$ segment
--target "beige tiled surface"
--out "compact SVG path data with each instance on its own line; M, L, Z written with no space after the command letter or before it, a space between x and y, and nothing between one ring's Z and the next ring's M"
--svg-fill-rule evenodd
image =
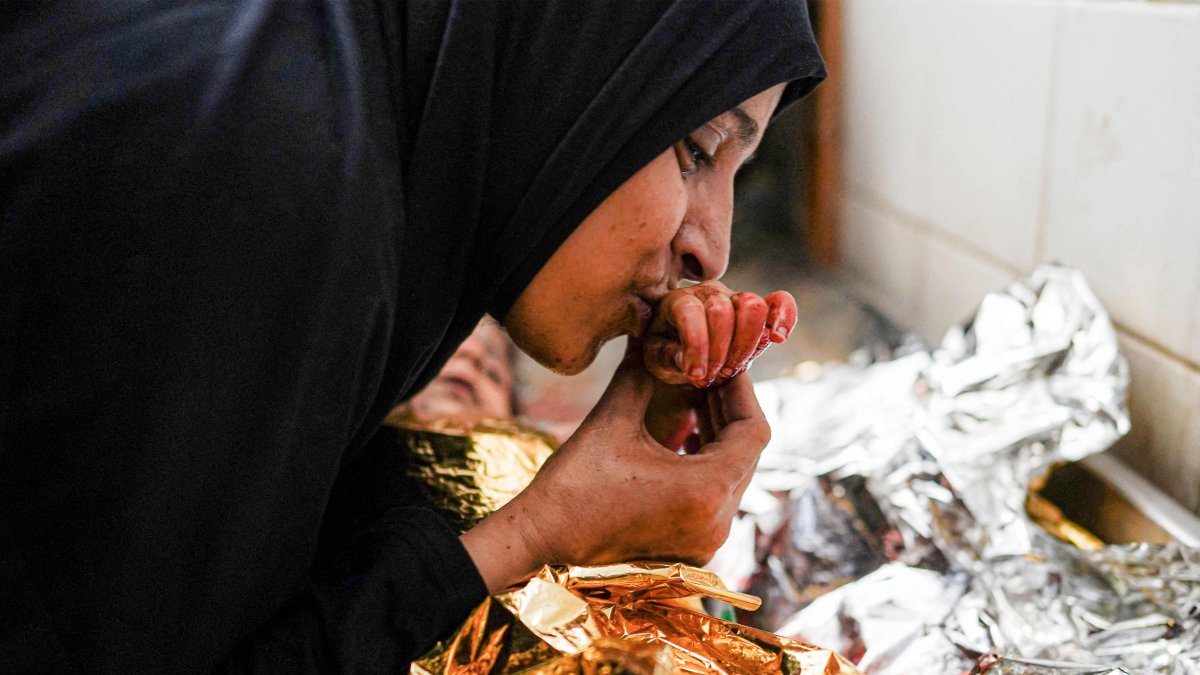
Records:
M1192 510L1200 509L1200 374L1133 338L1123 338L1121 344L1131 368L1130 404L1132 417L1131 433L1118 444L1117 452L1126 463L1145 475L1183 505Z
M1083 268L1117 321L1194 361L1200 361L1200 341L1193 333L1200 297L1200 6L1149 9L1137 3L1072 3L1065 8L1062 19L1061 48L1047 210L1046 256Z
M847 118L844 131L844 182L868 190L904 210L913 213L923 213L927 194L926 177L918 160L924 151L921 130L924 124L925 78L928 53L920 27L927 18L929 0L847 0L844 4L845 17L844 70L832 76L841 77Z
M910 227L865 205L861 201L848 197L841 202L841 249L843 253L843 263L852 279L861 281L854 288L888 317L911 317L918 314L920 297L918 283L922 272L920 267L924 259L923 240Z
M1107 0L847 0L843 236L843 255L855 288L898 320L935 342L948 326L966 317L987 291L1000 288L1041 261L1058 261L1081 267L1118 324L1131 365L1134 432L1118 447L1120 455L1191 509L1200 510L1200 5ZM917 281L905 281L915 264Z
M951 233L1016 268L1026 269L1034 263L1043 168L1044 143L1051 87L1055 24L1059 5L1043 0L996 2L934 0L930 12L930 25L923 30L931 51L927 75L929 95L922 133L927 137L925 158L929 197L925 217L933 226Z
M938 344L948 328L969 318L987 293L1004 289L1017 277L1014 273L978 259L957 247L936 238L930 238L927 247L926 261L922 268L924 274L922 310L912 327L931 344Z

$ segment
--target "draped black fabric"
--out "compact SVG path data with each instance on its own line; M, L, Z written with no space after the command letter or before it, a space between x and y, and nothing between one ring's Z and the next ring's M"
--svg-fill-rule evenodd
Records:
M398 489L387 510L343 520L356 528L321 537L329 503L339 504L357 466L377 460L369 440L390 407L430 378L485 311L502 314L573 227L622 181L689 130L768 86L791 80L785 102L806 93L824 74L801 0L588 2L316 0L64 0L6 4L0 27L0 672L396 671L460 619L486 591L453 530Z

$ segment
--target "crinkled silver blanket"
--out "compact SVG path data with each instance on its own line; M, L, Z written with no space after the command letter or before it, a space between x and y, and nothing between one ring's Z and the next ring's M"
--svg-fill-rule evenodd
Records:
M758 394L774 431L728 542L710 565L731 587L764 596L764 609L750 618L763 628L839 651L855 660L865 673L1200 673L1200 552L1177 545L1109 546L1089 554L1051 538L1028 518L1024 506L1030 480L1058 461L1073 461L1105 450L1129 429L1125 400L1128 375L1110 319L1076 270L1046 265L1003 292L987 295L972 321L951 331L933 353L911 346L889 361L805 369L806 375L759 384Z

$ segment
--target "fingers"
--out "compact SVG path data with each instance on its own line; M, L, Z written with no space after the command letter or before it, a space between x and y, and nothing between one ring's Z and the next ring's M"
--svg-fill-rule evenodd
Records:
M767 323L770 329L771 342L783 343L795 327L797 320L797 308L795 300L791 294L785 291L777 291L767 296L765 300L769 308Z
M660 381L670 384L690 384L698 389L723 384L739 374L771 343L785 341L796 325L797 310L794 298L786 291L778 291L763 298L748 292L734 294L719 282L706 282L670 292L656 309L655 318L644 344L644 367Z
M594 416L603 415L610 419L633 419L640 420L644 414L654 390L654 382L642 361L643 346L631 339L624 359L615 372L608 386L588 417L589 421Z
M715 422L723 422L720 426L715 425L715 440L702 449L702 453L709 454L722 453L739 462L743 469L753 466L759 454L770 438L770 429L755 396L750 378L744 374L736 377L724 386L711 391L717 400L717 410L711 414Z
M683 363L683 348L676 339L655 335L646 337L643 346L644 367L649 373L662 382L673 385L690 384L690 380L684 372Z
M708 357L703 378L703 386L709 386L716 378L719 372L726 363L735 337L735 309L730 296L715 289L706 289L698 292L703 299L708 331Z
M709 354L709 325L704 301L692 293L676 293L667 294L659 309L668 324L677 331L680 347L680 356L675 357L678 369L694 384L701 386L706 383L707 365Z
M745 369L759 345L760 339L763 335L768 312L768 305L763 299L752 293L737 293L732 299L736 317L736 325L729 354L724 366L719 373L718 382L723 383Z

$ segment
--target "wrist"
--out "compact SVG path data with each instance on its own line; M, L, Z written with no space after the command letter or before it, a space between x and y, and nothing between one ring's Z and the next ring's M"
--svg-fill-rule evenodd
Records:
M518 497L462 535L460 539L488 588L489 593L497 593L529 577L553 557L549 551L543 536L534 523L529 510Z

